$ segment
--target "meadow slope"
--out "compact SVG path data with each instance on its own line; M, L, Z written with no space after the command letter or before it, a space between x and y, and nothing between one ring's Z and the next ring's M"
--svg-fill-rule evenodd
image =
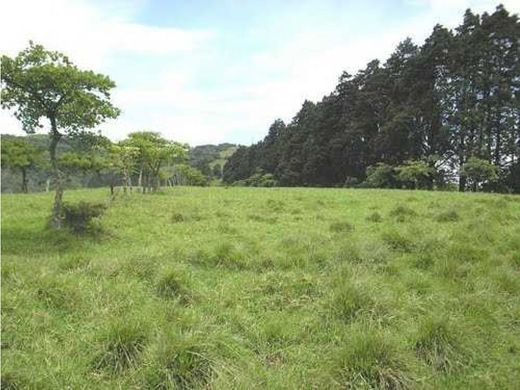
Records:
M211 188L176 188L157 195L134 194L117 198L100 221L103 232L91 237L78 237L64 231L57 233L46 230L53 194L2 195L2 388L211 388L218 389L241 388L515 388L520 382L520 200L519 196L386 190ZM65 201L107 201L108 189L66 191Z

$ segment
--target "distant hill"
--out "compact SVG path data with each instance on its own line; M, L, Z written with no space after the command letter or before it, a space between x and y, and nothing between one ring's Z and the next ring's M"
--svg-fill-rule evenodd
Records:
M216 166L219 166L221 171L224 165L234 152L238 149L238 145L227 143L221 143L223 144L214 145L210 144L193 147L189 152L189 161L190 165L198 169L208 176L213 176L213 172Z

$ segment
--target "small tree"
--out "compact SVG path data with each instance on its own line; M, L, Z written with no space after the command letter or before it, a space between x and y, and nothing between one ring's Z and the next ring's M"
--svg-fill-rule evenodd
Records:
M403 183L406 187L410 187L414 189L427 187L431 179L434 169L425 162L421 161L411 160L395 168L397 175L398 180Z
M131 175L137 163L139 152L138 148L126 145L122 143L110 145L108 151L108 169L121 176L122 178L124 192L126 195L128 188L132 189ZM113 190L110 191L113 195Z
M127 139L120 144L138 149L137 159L140 169L140 178L142 178L142 188L144 194L147 191L156 191L160 185L160 171L162 166L167 163L179 162L186 159L188 149L187 145L169 141L161 137L159 133L143 131L139 132L131 133Z
M90 71L80 70L62 53L45 50L43 46L30 42L29 47L13 58L3 55L1 61L2 108L14 109L14 115L21 121L23 129L28 133L32 133L37 129L43 127L41 119L47 119L50 125L50 141L49 150L56 194L53 208L52 225L57 229L61 227L61 213L63 193L63 174L59 167L56 148L64 134L71 136L81 133L83 129L95 127L108 118L115 118L121 112L110 103L110 92L116 85L109 77Z
M1 161L2 167L6 167L15 170L20 170L22 177L21 190L24 194L28 192L27 177L27 170L34 167L40 163L42 156L42 150L37 147L32 145L22 138L9 138L2 141L1 148Z
M173 171L171 176L172 180L175 185L201 186L207 185L207 177L199 170L187 164L177 164L173 166Z
M486 160L481 159L474 157L470 157L463 166L461 170L461 177L466 178L473 191L477 191L482 185L496 182L498 179L498 174L499 170L497 166Z

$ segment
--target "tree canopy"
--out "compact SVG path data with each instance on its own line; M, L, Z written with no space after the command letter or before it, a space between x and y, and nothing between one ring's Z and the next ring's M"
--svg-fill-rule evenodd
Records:
M64 134L73 136L100 124L109 118L116 118L121 111L112 105L109 92L115 87L115 83L107 76L86 70L81 70L71 62L67 56L59 52L46 50L43 46L30 42L29 47L21 52L14 59L5 55L1 56L1 94L2 108L12 110L26 132L31 133L44 126L43 119L47 120L50 127L49 133L51 137L49 148L50 161L54 172L54 184L56 191L53 213L53 225L58 229L61 225L61 210L63 191L63 176L56 153L57 145Z
M483 159L497 168L498 179L488 186L489 190L512 191L520 187L517 165L520 160L520 25L517 15L510 15L503 6L498 6L494 13L478 15L467 9L460 26L453 30L437 25L421 47L408 38L401 42L385 62L372 61L355 75L343 72L334 91L316 103L305 101L289 124L276 119L263 140L249 147L240 147L223 168L223 179L228 183L245 180L255 175L258 168L273 175L279 184L286 186L340 186L366 182L367 186L382 181L387 186L417 186L421 188L442 188L453 176L461 191L469 188L463 166L473 158ZM385 180L384 176L390 174L397 182Z

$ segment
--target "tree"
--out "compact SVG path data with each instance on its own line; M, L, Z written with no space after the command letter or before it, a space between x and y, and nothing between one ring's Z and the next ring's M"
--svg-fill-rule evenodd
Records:
M202 186L207 186L207 177L199 170L187 164L177 164L173 166L171 177L172 181L175 185Z
M122 176L124 193L126 193L129 187L131 191L131 174L138 160L139 154L139 148L127 145L122 142L116 144L110 145L109 154L109 165L110 169L114 170Z
M396 188L395 168L385 163L378 163L374 165L367 168L367 177L363 185L370 187L385 188Z
M163 164L168 163L181 162L187 159L188 146L187 145L169 141L161 137L159 133L144 131L131 133L128 138L120 144L138 149L137 158L139 166L142 189L143 193L155 191L160 187L160 171Z
M2 91L1 95L3 108L12 109L16 118L20 120L23 128L28 134L43 126L42 120L47 119L50 125L50 140L49 151L54 180L55 196L52 217L52 226L57 229L61 228L61 215L63 192L63 174L59 167L56 148L64 134L72 137L87 129L95 127L109 118L116 118L121 111L110 103L110 92L116 85L108 76L77 68L64 54L54 51L48 51L42 46L30 42L29 47L13 58L3 55L1 61L2 70L1 79Z
M498 167L494 165L488 161L474 157L470 157L466 162L463 167L461 171L461 177L464 177L470 184L472 189L476 192L481 186L485 184L492 183L498 180Z
M27 176L27 170L37 165L41 161L42 155L42 150L33 145L29 144L24 138L10 138L2 141L1 148L1 159L2 167L7 167L16 170L21 170L22 178L21 192L28 193Z
M406 186L415 189L422 188L426 188L431 180L430 179L433 174L433 168L423 161L418 161L410 160L395 168L397 175L398 180Z

